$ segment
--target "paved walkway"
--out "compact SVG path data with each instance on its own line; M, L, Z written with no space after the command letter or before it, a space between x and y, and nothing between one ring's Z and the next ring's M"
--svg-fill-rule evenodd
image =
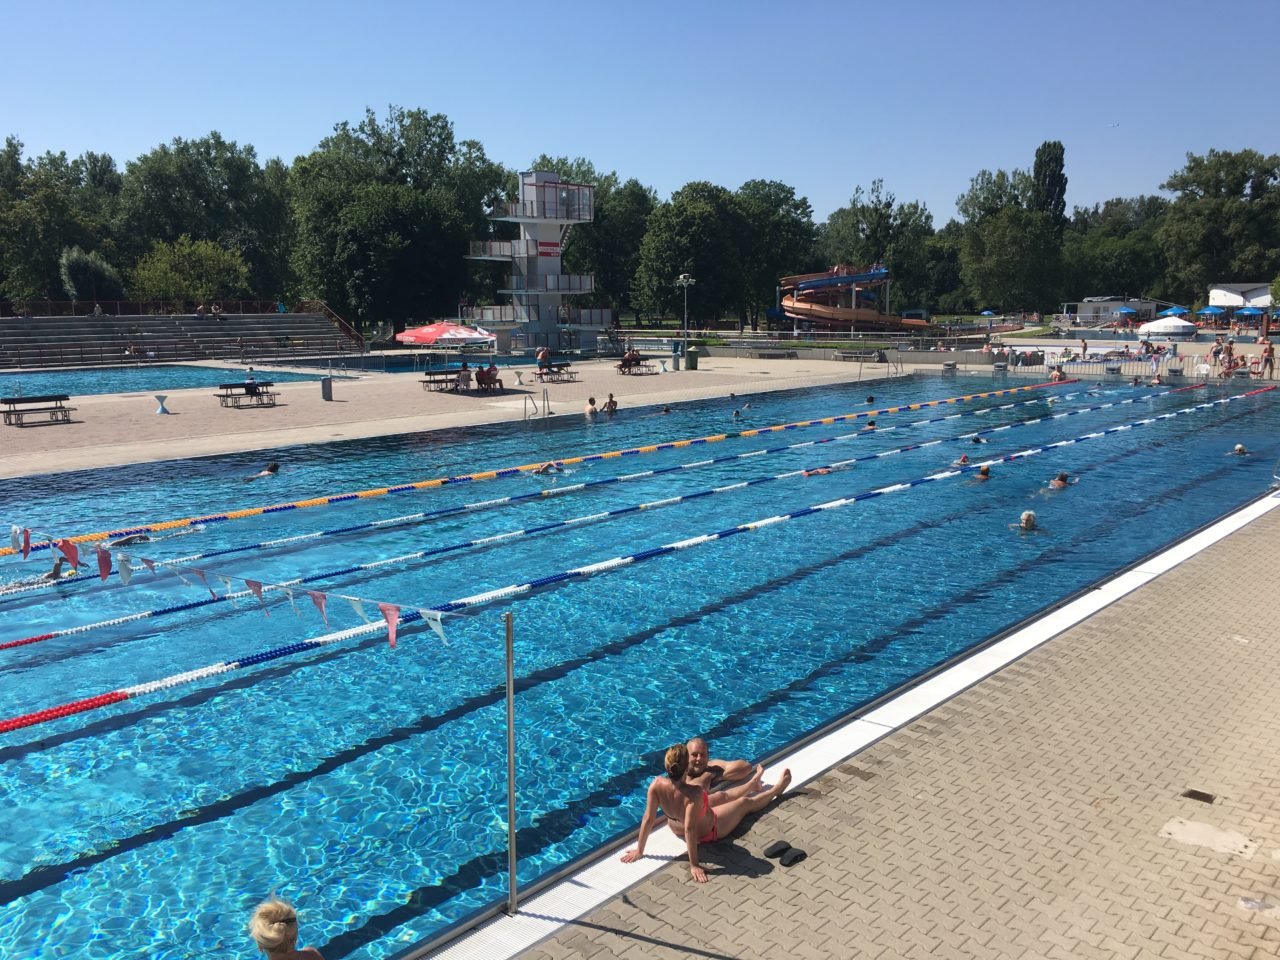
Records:
M572 958L978 958L1275 958L1280 952L1280 648L1275 599L1280 583L1280 510L1275 510L1071 629L799 790L703 858L716 869L706 886L689 882L686 863L674 863L523 955L528 960ZM761 856L762 848L780 837L808 850L808 859L787 869ZM1216 796L1211 805L1181 796L1189 788Z

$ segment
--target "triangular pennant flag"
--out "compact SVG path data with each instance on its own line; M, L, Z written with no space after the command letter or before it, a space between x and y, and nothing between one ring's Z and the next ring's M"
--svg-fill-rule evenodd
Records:
M99 573L100 577L103 582L107 581L111 570L112 562L109 551L100 546L96 546L96 555Z
M396 638L400 612L399 607L388 603L378 603L378 607L387 623L388 631L389 646L393 649L396 647Z
M233 590L232 580L229 576L223 575L218 575L218 579L224 584L226 598L233 606L237 606Z
M329 625L325 608L327 600L326 594L314 591L306 591L309 596L321 615L326 627Z
M11 525L11 548L14 553L20 552L21 547L21 529L15 525Z
M191 570L199 579L206 589L208 589L213 599L217 600L217 594L209 584L206 578L205 572L203 570L192 568Z
M78 550L75 544L65 538L57 542L56 547L67 559L73 567L79 568L79 559Z
M281 590L284 592L288 599L295 616L300 617L301 614L296 605L293 590L288 587L281 587Z
M133 570L130 564L129 559L126 555L120 554L119 559L118 567L121 583L127 586L130 582L133 574Z
M448 642L442 626L442 616L440 612L432 609L420 609L420 613L423 619L447 646Z
M155 570L155 562L147 558L142 558L141 561L149 571L154 575L156 571Z
M192 581L186 578L180 570L174 570L173 572L175 576L183 582L183 584L189 587L193 585Z
M348 602L356 614L366 623L372 623L364 608L363 601L357 598L347 597Z
M247 579L244 582L249 591L256 597L265 615L269 617L269 612L263 602L263 586L261 582Z
M29 528L24 528L22 532L22 553L24 561L29 557L31 550L31 532Z

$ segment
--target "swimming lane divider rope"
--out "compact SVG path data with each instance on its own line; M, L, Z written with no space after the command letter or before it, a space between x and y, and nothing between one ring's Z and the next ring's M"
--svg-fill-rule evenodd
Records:
M659 557L783 523L976 471L982 466L1028 458L1050 451L1253 397L1277 389L1271 386L1200 404L969 465L951 469L744 524L543 577L424 608L435 613L456 613L558 584L601 574ZM0 720L0 734L60 719L201 680L384 630L384 624L369 624L260 652L236 660L217 663L167 677ZM401 613L398 623L407 624L424 619L421 609Z
M542 464L532 463L519 466L426 480L411 483L201 516L165 521L152 524L72 536L69 542L76 544L144 533L162 532L198 524L209 524L262 515L323 506L463 483L508 477L535 471ZM884 408L740 431L556 460L561 464L575 464L662 451L788 430L812 427L919 410L931 407L1015 394L1038 389L1058 387L1080 382L1074 379L1018 387ZM31 551L45 550L54 546L51 540L31 544ZM0 548L0 557L12 555L20 551L11 546Z
M758 477L649 502L627 506L523 529L511 531L314 574L277 583L263 583L264 592L284 590L337 577L446 554L467 548L490 546L513 539L674 505L770 482L795 478L815 470L836 470L898 454L961 441L1023 427L1159 398L1189 388L1180 388L1047 415L983 430L906 445L827 464L798 469L771 476ZM244 590L136 613L0 643L0 651L158 617L184 612L223 602L249 598L252 592ZM718 458L727 461L829 442L839 438L825 438L779 448ZM715 461L703 461L635 475L631 478L708 464ZM162 565L195 574L184 565L195 557L167 561ZM915 422L916 424L950 420L962 414ZM551 491L542 491L509 500L537 497ZM624 478L606 478L594 483L612 483ZM852 438L870 435L863 432L846 436ZM449 512L463 512L463 508L449 508ZM973 411L962 416L971 416L983 411ZM217 577L218 571L205 571Z
M256 550L274 549L324 538L433 521L480 510L503 507L613 484L622 483L799 449L869 435L864 430L853 433L820 438L782 446L762 449L557 487L516 495L448 507L282 538L241 545L154 562L156 567L173 567ZM1044 398L1035 398L883 427L874 432L881 434L1045 402ZM97 574L84 573L63 578L57 582L43 580L0 586L0 598L36 591L64 589L73 584L100 581ZM1138 402L1203 387L1203 383L1132 398L1122 403ZM1072 393L1055 399L1073 399L1080 394Z

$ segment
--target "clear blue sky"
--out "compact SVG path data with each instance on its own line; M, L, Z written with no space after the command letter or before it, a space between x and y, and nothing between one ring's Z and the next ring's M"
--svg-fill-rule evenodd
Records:
M212 131L287 161L313 148L337 123L392 104L446 114L460 139L478 139L492 159L521 170L538 154L581 156L655 188L663 198L690 180L706 179L732 189L753 177L784 181L810 200L819 221L878 176L899 199L925 201L939 226L954 214L954 200L980 168L1030 167L1036 147L1047 138L1065 142L1069 207L1155 191L1192 151L1252 149L1280 153L1280 73L1273 49L1280 32L1280 0L1049 2L1045 0L881 0L877 2L688 2L516 4L508 2L288 2L116 3L0 1L6 39L0 134L16 134L31 155L50 150L110 152L120 166L172 137L196 138Z

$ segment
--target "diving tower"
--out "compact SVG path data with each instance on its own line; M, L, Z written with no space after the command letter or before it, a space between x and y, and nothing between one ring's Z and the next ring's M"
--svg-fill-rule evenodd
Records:
M471 241L468 259L508 262L510 269L498 293L511 298L511 304L466 308L462 316L502 335L505 330L522 338L524 347L546 346L557 349L595 348L597 334L606 332L612 324L612 310L569 306L564 298L595 292L594 276L562 273L562 249L573 225L592 222L594 214L594 186L564 182L554 172L534 171L520 174L519 200L494 208L490 220L518 224L520 236L514 241Z

